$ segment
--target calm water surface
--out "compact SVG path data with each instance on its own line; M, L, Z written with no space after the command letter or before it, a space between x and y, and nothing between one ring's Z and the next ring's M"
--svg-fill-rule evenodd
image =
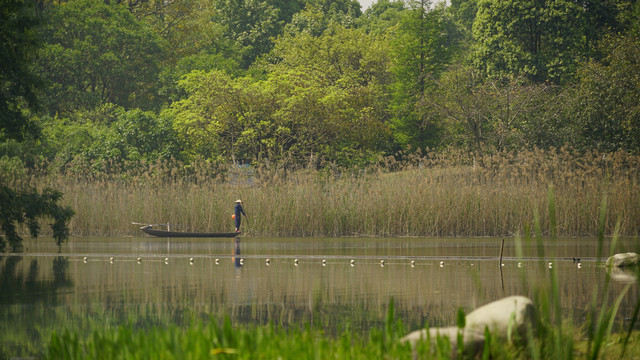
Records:
M436 326L454 325L458 308L468 311L499 298L515 294L532 297L535 289L550 283L553 273L557 275L563 311L579 323L591 306L594 288L604 289L607 273L602 263L608 255L610 243L605 242L600 250L596 239L546 239L538 243L520 243L511 237L504 240L502 267L499 261L502 243L500 238L465 239L383 238L294 238L173 239L139 237L135 238L72 238L59 254L52 239L26 240L24 254L0 254L0 357L41 355L53 331L60 332L69 329L88 334L92 328L130 323L137 327L172 324L187 325L195 319L229 319L238 324L264 324L272 322L284 326L317 325L332 333L340 331L347 325L354 331L365 332L370 328L383 326L390 302L394 302L395 314L410 331L429 324ZM623 323L631 317L639 293L633 275L615 274L606 291L613 298L626 286L631 286L622 303L618 319ZM618 242L616 252L638 251L637 239Z

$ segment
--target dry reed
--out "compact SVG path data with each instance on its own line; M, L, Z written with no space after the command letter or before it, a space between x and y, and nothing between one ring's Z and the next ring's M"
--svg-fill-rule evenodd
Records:
M544 235L571 236L595 236L598 231L599 208L602 197L607 196L606 232L610 235L619 220L621 235L636 236L640 233L640 156L621 152L608 154L589 153L580 154L564 149L521 151L516 153L496 152L474 160L471 154L460 151L401 154L381 160L377 167L363 170L327 171L306 170L290 171L278 169L238 167L221 173L219 166L202 161L187 166L168 162L142 165L123 170L113 165L110 172L93 172L94 164L75 165L57 175L31 175L39 186L51 186L64 192L65 202L77 212L70 225L73 235L140 235L139 229L130 222L161 223L170 222L192 231L232 231L233 201L243 198L248 217L243 224L244 232L258 236L504 236L531 231L534 219L539 218Z

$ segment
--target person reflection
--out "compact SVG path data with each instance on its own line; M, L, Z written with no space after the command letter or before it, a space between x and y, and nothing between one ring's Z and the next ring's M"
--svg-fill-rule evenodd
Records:
M234 245L232 261L233 262L235 267L239 268L243 265L243 261L240 256L241 254L239 237L235 237L234 240Z

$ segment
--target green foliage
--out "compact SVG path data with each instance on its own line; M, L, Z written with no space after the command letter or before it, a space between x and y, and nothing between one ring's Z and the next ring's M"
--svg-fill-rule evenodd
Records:
M364 29L368 32L376 34L384 34L394 28L401 20L405 11L405 5L403 1L399 1L379 0L371 5L358 20L358 27Z
M580 80L577 87L574 102L571 106L573 118L573 129L580 134L576 140L578 146L582 148L593 148L603 151L611 151L615 149L622 149L635 152L640 151L640 82L640 37L630 35L619 38L611 38L606 45L607 55L602 63L593 61L584 65L579 72Z
M177 0L168 2L156 0L128 2L129 11L135 16L138 22L148 24L150 29L165 40L170 50L166 54L168 63L173 64L183 58L202 53L216 53L228 45L228 40L224 39L225 30L223 25L211 20L217 13L212 0ZM116 3L122 4L121 0Z
M401 148L408 146L416 148L433 147L438 146L439 130L438 121L421 107L419 103L423 97L433 96L428 87L430 78L438 78L449 63L456 51L459 38L458 30L452 20L442 6L430 11L427 3L414 3L412 10L405 12L392 41L393 61L392 68L395 78L392 87L392 107L394 115L393 122L394 135L397 145Z
M238 68L238 63L241 59L236 59L237 54L231 48L213 54L203 53L189 56L182 58L173 66L166 67L159 75L159 94L171 102L179 101L187 95L178 85L179 80L191 72L197 70L207 72L214 70L219 70L231 75L240 75L241 72Z
M315 37L304 31L288 34L279 39L272 54L279 60L267 68L272 74L267 81L282 100L278 109L274 114L277 123L283 123L294 131L293 135L298 139L293 149L298 157L315 153L329 161L338 161L344 165L348 157L361 158L384 148L388 141L387 87L392 79L389 69L388 46L384 38L332 22L320 36ZM336 157L343 153L347 158L341 160Z
M451 5L450 10L455 20L462 25L462 27L468 31L471 31L474 22L476 17L478 5L478 0L451 0Z
M280 32L282 25L279 19L279 10L268 1L248 0L244 1L228 0L215 0L215 7L218 11L216 16L218 21L226 27L226 35L241 48L242 58L241 66L246 69L250 66L259 55L268 52L272 46L272 39Z
M333 23L320 36L314 37L304 31L290 33L278 40L271 56L271 63L265 62L261 65L269 72L264 80L256 80L249 77L236 78L219 71L205 72L195 71L187 75L179 84L188 95L185 99L174 103L168 112L173 117L175 129L186 145L185 154L191 158L199 154L214 160L224 159L247 163L266 161L277 162L284 161L293 166L301 166L321 160L343 164L354 163L371 158L386 140L388 130L384 121L387 117L385 103L379 101L390 78L386 65L387 61L385 44L380 38Z
M361 15L361 8L359 2L356 0L311 0L308 2L322 10L323 12L331 17L336 15L341 14L347 15L355 19Z
M115 4L109 5L99 0L79 0L51 7L46 14L46 22L41 31L44 44L40 52L38 68L44 75L50 86L40 95L48 113L53 114L59 112L67 113L78 109L89 110L107 103L112 103L126 107L139 107L143 109L150 109L157 105L153 90L159 70L160 59L164 56L162 40L142 23L138 22L126 8Z
M0 7L0 76L0 143L10 139L23 140L38 135L38 129L37 125L28 119L24 112L29 107L34 108L37 102L35 94L36 88L40 85L40 81L32 67L32 63L39 44L35 31L37 23L37 19L34 6L31 2L22 0L0 0Z
M35 8L20 0L2 0L0 53L12 55L0 58L0 155L19 156L27 167L33 167L43 157L61 168L74 162L149 161L183 156L188 160L205 157L218 163L242 162L284 166L360 165L405 149L444 148L450 146L473 151L477 157L488 148L503 150L571 146L583 151L638 151L640 144L637 69L640 5L632 0L559 1L457 0L436 5L429 1L378 1L363 14L355 0L249 0L103 1L39 2ZM39 90L38 71L48 86ZM36 96L45 112L37 112ZM41 125L45 136L37 139ZM119 113L109 110L113 103Z
M480 0L478 4L478 10L473 27L473 32L476 43L474 62L479 69L489 76L501 76L505 75L522 76L536 82L551 81L557 83L566 83L574 78L578 62L582 55L575 46L580 43L583 12L578 3L569 0L555 1L543 1L529 0L523 1L501 0Z
M5 149L4 153L10 153L12 148L19 148L22 141L34 138L37 134L35 124L27 119L27 110L35 108L36 102L35 91L39 83L32 67L32 62L36 48L36 40L34 29L36 23L34 9L29 3L23 1L3 0L0 5L0 68L0 143ZM58 191L48 188L40 192L32 188L15 189L13 185L25 180L21 173L23 161L3 155L0 161L3 170L0 174L0 230L4 235L0 240L0 251L4 251L8 242L12 251L21 251L21 239L16 226L26 224L32 236L37 237L40 230L38 218L43 217L53 219L52 229L54 238L59 246L66 240L69 234L67 223L73 215L71 208L57 205L63 194Z
M149 111L145 112L138 109L126 111L119 107L112 105L106 105L91 112L74 112L70 118L60 118L50 119L47 128L45 145L47 149L46 154L58 169L70 166L72 162L80 160L113 165L119 162L126 162L131 166L135 166L142 161L149 162L179 158L182 147L173 128L172 120L165 116L159 116Z
M58 204L62 197L62 193L49 188L45 189L40 193L36 189L14 190L0 182L0 227L6 238L0 237L0 251L4 251L8 241L12 252L22 251L22 240L15 226L26 224L32 237L38 237L40 230L40 225L38 221L40 217L48 218L53 220L51 226L56 244L60 247L69 236L68 223L75 212L69 207L64 207Z

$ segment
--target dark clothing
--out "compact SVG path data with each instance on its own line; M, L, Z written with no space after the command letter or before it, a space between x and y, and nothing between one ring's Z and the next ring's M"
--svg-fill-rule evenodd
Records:
M246 215L240 203L237 203L235 206L235 224L236 230L239 230L241 222L241 215L247 216Z

